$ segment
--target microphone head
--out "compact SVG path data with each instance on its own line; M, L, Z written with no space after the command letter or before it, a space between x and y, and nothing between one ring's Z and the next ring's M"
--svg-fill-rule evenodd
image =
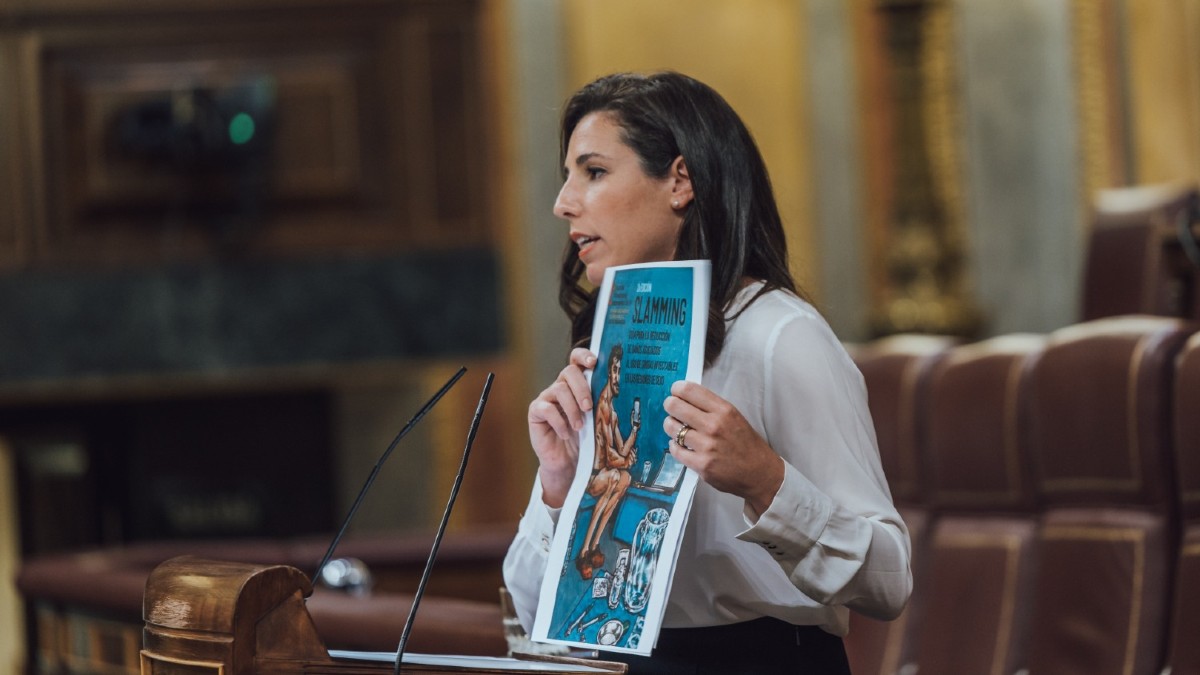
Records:
M373 588L373 577L367 565L360 559L347 557L331 559L322 569L318 581L323 586L344 592L354 596L363 596L370 595Z

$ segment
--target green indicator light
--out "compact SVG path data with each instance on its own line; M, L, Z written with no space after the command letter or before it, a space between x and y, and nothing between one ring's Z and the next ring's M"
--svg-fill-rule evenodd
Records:
M230 140L236 145L242 145L249 141L253 136L255 132L255 124L253 118L248 114L243 112L235 115L231 120L228 128Z

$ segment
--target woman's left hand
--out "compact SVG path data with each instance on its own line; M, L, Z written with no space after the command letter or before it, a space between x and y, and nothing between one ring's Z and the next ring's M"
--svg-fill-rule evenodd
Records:
M671 438L670 451L676 459L695 472L706 482L718 490L742 497L757 515L761 515L770 505L784 478L784 462L733 405L702 385L687 381L677 381L672 385L671 394L663 403L668 416L663 423L664 432ZM680 428L686 424L689 428L684 435L682 448L678 443Z

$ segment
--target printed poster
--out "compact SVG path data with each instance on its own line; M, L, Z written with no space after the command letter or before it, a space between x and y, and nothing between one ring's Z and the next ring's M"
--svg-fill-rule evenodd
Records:
M706 260L621 266L607 269L600 291L591 342L598 364L589 375L594 406L580 435L579 469L560 516L541 593L532 639L578 647L647 655L656 643L697 478L671 456L663 426L666 416L662 404L675 380L701 381L709 303L710 265Z

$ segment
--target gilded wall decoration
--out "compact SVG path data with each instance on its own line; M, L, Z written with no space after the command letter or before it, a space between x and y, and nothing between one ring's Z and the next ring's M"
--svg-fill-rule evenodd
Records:
M1072 35L1072 51L1074 60L1075 94L1080 140L1080 174L1082 178L1084 208L1090 207L1092 196L1101 189L1127 184L1131 178L1126 145L1126 117L1120 88L1122 68L1121 63L1125 50L1117 4L1109 0L1075 0L1071 3Z
M888 155L895 158L890 173L892 200L885 215L884 244L873 263L885 269L871 312L872 331L879 335L906 332L973 335L981 323L966 283L965 232L956 85L954 11L950 3L915 0L882 0L873 8L883 28L886 70L884 76L892 121Z

